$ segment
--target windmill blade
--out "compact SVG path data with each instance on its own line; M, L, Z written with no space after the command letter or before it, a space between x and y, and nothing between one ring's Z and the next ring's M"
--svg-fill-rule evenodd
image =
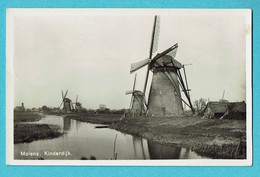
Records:
M134 92L132 91L126 91L125 95L126 93L126 95L131 94Z
M133 88L133 93L135 90L135 88L137 75L136 73L135 76Z
M134 63L131 64L130 73L132 73L147 65L148 63L149 65L150 59L148 58L146 59L145 59L141 61Z
M129 107L130 111L132 108L134 95L132 95L130 105L130 109Z
M59 107L59 109L62 105L64 101L64 99L63 99Z
M222 96L222 99L224 99L225 91L225 89Z
M166 55L171 56L173 58L175 58L177 52L178 44L176 44L173 46L173 50L167 53Z
M64 99L64 94L62 89L62 99Z
M73 104L71 104L71 107L74 111L74 107Z
M68 92L68 90L67 90L64 96L65 99Z
M148 108L148 104L146 99L143 95L143 100L144 104L146 107L147 108Z
M153 29L151 42L150 51L150 58L151 58L153 53L157 51L158 47L159 36L160 28L160 17L156 15L154 20L154 24Z
M156 15L155 18L153 30L151 43L149 56L149 63L151 60L152 58L153 53L157 51L158 47L159 34L160 28L160 20L159 16ZM149 76L150 64L150 63L149 64L149 66L148 64L145 80L143 92L145 98L146 89Z

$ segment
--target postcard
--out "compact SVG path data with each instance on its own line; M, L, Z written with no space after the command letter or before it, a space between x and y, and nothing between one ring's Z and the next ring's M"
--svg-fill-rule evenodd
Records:
M252 34L251 9L50 9L11 9L7 9L6 30L6 128L7 165L58 165L149 166L252 166L252 49L251 42Z

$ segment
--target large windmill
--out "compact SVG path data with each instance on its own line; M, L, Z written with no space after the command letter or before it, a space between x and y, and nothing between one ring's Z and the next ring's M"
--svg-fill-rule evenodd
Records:
M83 110L82 105L79 101L78 103L78 94L76 97L76 102L72 104L75 104L75 112L79 112Z
M145 96L147 84L150 70L153 74L152 81L148 98L147 109L147 114L154 116L164 116L183 115L183 108L182 101L191 108L192 112L193 110L192 103L191 103L187 80L184 65L174 59L177 51L178 45L177 43L171 47L161 53L159 53L153 57L153 55L157 50L158 46L159 30L159 24L160 20L158 16L155 16L155 18L150 49L149 58L136 63L131 64L130 74L147 65L147 72L145 80L144 88L143 92ZM188 103L182 99L181 94L180 88L181 88L188 101ZM181 74L180 69L184 69L183 70L185 77L185 83Z
M70 111L74 110L73 105L70 99L68 98L66 98L68 91L68 89L65 94L65 96L62 90L62 101L59 107L60 108L63 104L63 111L66 112L72 112Z
M130 94L132 95L130 105L130 112L133 117L143 115L145 114L145 102L144 95L141 91L137 90L135 90L136 80L137 75L135 73L135 77L133 86L133 90L132 91L128 91L127 90L126 95Z

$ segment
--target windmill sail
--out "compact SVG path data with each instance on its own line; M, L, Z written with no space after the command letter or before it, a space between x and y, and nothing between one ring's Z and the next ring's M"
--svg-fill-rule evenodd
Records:
M166 55L171 56L173 58L175 58L177 52L178 44L175 44L176 46L173 50L167 53Z
M131 91L126 91L125 95L126 93L126 95L131 94L133 93L132 89Z
M153 35L152 37L151 50L150 52L153 53L155 53L158 49L159 36L160 30L160 18L159 16L155 16L154 30L152 35Z
M157 51L158 47L159 38L160 24L160 20L159 16L156 15L155 17L154 26L153 30L151 43L150 50L149 59L153 59L152 58L153 53ZM148 64L147 69L146 76L144 86L143 93L145 98L145 94L148 80L150 67L149 66Z
M142 61L131 64L130 73L132 73L145 66L150 62L149 58L143 60Z
M134 96L135 87L137 74L135 74L135 77L133 87L131 100L130 105L130 109L132 109Z

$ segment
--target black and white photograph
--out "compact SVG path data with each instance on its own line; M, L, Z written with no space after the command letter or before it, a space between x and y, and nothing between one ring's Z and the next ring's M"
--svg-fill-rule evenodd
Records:
M7 163L11 165L140 165L224 166L244 166L252 164L252 110L251 31L251 10L247 9L86 9L7 9L6 30L6 123Z

